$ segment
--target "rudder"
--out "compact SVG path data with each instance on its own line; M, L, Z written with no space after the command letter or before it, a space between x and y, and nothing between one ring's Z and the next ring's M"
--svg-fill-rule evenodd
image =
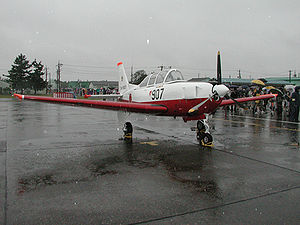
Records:
M125 72L124 66L122 62L119 62L117 65L119 69L119 90L120 94L122 94L126 92L128 89L129 91L129 84L127 76Z

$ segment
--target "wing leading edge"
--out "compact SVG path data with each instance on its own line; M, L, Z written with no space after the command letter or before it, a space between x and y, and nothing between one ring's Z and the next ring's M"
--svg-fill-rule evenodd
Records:
M14 96L20 99L25 99L29 100L42 101L48 102L59 103L76 104L84 106L99 108L114 110L119 110L124 111L141 113L158 114L163 113L168 111L168 108L166 106L153 104L145 104L139 103L125 102L105 101L97 100L75 99L46 97L40 96L30 96L26 95L14 94Z
M251 101L261 100L265 99L269 99L277 96L277 94L266 94L264 95L256 96L252 97L238 98L234 100L230 99L223 100L220 104L219 106L223 106L235 104L237 102L241 103Z

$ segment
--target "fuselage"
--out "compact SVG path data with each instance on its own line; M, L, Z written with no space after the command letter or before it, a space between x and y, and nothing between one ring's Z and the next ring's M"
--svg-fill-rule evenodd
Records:
M152 104L162 105L166 106L169 110L162 115L169 116L188 116L188 111L195 106L204 101L206 101L197 112L198 115L214 112L222 100L222 98L210 98L213 94L214 88L212 84L204 82L189 82L184 80L180 72L175 69L167 71L162 71L156 74L149 75L143 80L139 86L135 86L124 93L122 99L124 101Z

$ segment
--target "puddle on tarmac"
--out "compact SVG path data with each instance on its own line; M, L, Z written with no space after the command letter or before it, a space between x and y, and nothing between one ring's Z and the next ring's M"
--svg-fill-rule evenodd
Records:
M188 155L187 153L182 151L175 154L163 156L162 160L168 172L168 174L172 179L176 181L187 185L192 188L197 192L205 192L211 197L220 199L220 191L216 182L216 175L213 168L213 162L211 159L209 151L190 151Z
M18 193L20 194L34 190L40 187L45 186L57 184L57 181L52 177L55 175L51 174L46 174L44 175L35 175L27 177L21 178L18 181Z
M135 126L134 127L135 129L141 131L142 131L149 134L160 134L158 132L151 130L146 129L141 127Z
M139 169L154 168L158 167L166 171L171 180L184 184L191 188L195 191L203 193L207 193L210 197L219 198L220 191L216 182L215 170L213 168L213 161L211 155L211 151L207 150L201 150L198 146L192 145L183 146L179 145L175 142L165 141L155 141L159 144L158 146L148 145L142 145L138 142L130 145L115 145L122 149L117 152L115 151L106 153L107 157L103 158L103 152L93 151L91 156L79 162L85 168L79 167L84 177L64 179L60 173L64 173L65 169L61 168L63 171L53 172L46 172L42 174L27 176L23 177L18 180L18 193L21 194L51 185L68 184L89 181L101 176L109 176L119 174L120 168L124 165L135 167Z
M119 163L120 163L123 161L120 157L116 156L111 156L113 157L109 157L96 161L96 160L87 167L91 172L94 177L106 175L113 175L119 173L115 170L110 170L106 169L106 167Z

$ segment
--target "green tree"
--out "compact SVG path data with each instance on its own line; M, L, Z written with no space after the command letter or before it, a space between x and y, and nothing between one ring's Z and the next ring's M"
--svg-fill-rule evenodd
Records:
M147 75L145 71L146 70L139 70L135 72L131 77L131 81L130 83L138 85L139 84L140 84Z
M32 62L31 66L33 67L33 71L29 74L28 78L28 82L30 85L30 89L31 87L34 91L34 93L35 95L38 90L44 90L42 89L46 88L47 82L43 80L41 76L45 75L44 74L43 69L44 69L44 65L40 62L37 62L36 59Z
M31 64L30 66L29 60L27 60L26 56L21 53L21 54L17 56L11 68L8 72L8 75L5 76L8 77L8 81L11 85L12 89L17 89L15 90L21 91L22 94L24 92L22 91L28 87L27 78L30 72Z

